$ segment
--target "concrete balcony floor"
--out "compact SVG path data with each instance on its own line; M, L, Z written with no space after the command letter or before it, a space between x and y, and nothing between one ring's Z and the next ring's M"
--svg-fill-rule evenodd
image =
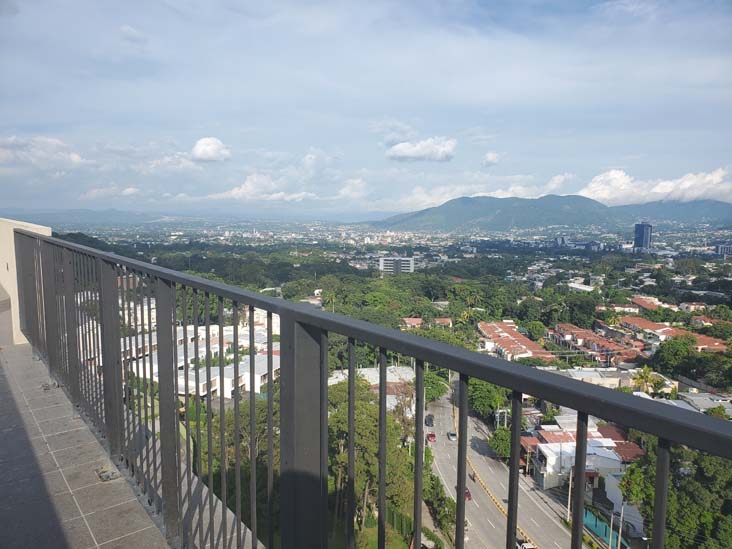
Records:
M14 345L0 348L0 547L5 548L163 548L168 546L160 530L124 475L119 474L115 480L101 481L98 471L103 468L115 473L120 473L109 459L104 446L68 399L62 388L55 388L45 365L33 357L30 345Z

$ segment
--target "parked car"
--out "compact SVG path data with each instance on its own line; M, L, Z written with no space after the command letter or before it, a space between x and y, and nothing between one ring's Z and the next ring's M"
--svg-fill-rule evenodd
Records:
M426 435L427 442L434 443L436 440L436 434L433 432L429 433Z
M429 427L433 427L434 425L434 417L431 413L430 415L427 415L425 419L425 425Z
M537 549L535 545L533 543L519 539L516 542L516 549Z
M452 441L456 441L457 439L457 435L456 433L451 431L452 432L447 432L447 436L448 440Z

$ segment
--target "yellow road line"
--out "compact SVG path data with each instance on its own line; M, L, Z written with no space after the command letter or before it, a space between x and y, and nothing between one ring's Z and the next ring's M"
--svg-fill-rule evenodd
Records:
M474 476L484 490L495 505L504 516L507 516L507 511L503 505L494 495L490 490L477 472L477 471L466 452L466 457L467 463L472 471ZM517 530L522 537L527 541L535 545L539 549L539 545L528 536L528 535L517 523ZM456 407L452 405L454 429L457 434L458 431L457 419L456 412Z

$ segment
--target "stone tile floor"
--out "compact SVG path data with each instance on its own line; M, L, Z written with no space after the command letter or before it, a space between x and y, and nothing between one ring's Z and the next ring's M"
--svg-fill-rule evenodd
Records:
M116 471L105 449L60 388L55 388L42 361L34 359L29 345L16 345L0 348L0 546L4 549L25 548L164 548L168 546L160 530L136 495L124 476L103 483L96 472L102 468Z

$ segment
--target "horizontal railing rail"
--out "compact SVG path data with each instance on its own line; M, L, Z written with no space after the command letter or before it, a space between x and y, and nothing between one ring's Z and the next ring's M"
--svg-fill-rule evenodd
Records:
M226 310L232 315L235 380L239 383L240 314L249 325L249 487L251 544L257 545L257 450L254 389L254 310L267 311L267 403L266 516L273 520L273 438L276 430L280 443L279 541L283 547L326 546L328 542L328 334L337 334L348 339L348 456L346 546L354 547L355 345L365 344L378 350L379 385L378 528L380 548L385 545L386 473L386 369L388 352L414 358L416 383L414 544L421 541L422 452L424 444L422 393L426 363L458 372L457 394L458 424L456 547L464 546L465 484L469 378L475 378L510 389L513 415L520 413L523 394L577 410L575 477L585 478L588 415L658 436L656 501L652 547L663 547L670 444L686 445L724 458L732 458L732 423L608 389L399 331L136 260L23 230L16 230L22 321L33 345L69 385L76 402L96 421L144 489L163 518L170 542L186 545L203 545L202 507L187 511L184 499L197 490L199 499L208 499L208 528L225 540L233 536L236 546L242 546L241 471L241 442L232 442L234 457L229 456L224 427L225 405L220 386L218 404L211 399L215 369L222 385L225 371L223 344ZM506 547L513 549L516 541L521 421L511 423ZM279 424L275 430L272 395L272 315L278 315L281 328ZM572 494L572 548L582 545L584 483L576 482ZM223 470L216 488L211 463L201 464L202 445L209 460L217 443ZM240 390L233 392L235 432L240 434ZM156 301L156 340L153 346L151 300ZM189 349L187 329L193 323L195 347ZM273 526L267 528L267 547L274 544ZM226 468L233 458L236 476L230 478ZM196 432L202 425L200 414L205 407L205 433ZM213 433L215 403L220 431ZM186 318L190 305L196 311L194 319ZM218 336L219 343L212 344L211 327ZM177 413L183 393L185 413ZM217 521L213 514L217 504L222 518ZM181 363L185 388L179 387ZM177 345L181 328L185 345ZM154 357L157 381L152 382ZM205 381L207 394L198 394Z

